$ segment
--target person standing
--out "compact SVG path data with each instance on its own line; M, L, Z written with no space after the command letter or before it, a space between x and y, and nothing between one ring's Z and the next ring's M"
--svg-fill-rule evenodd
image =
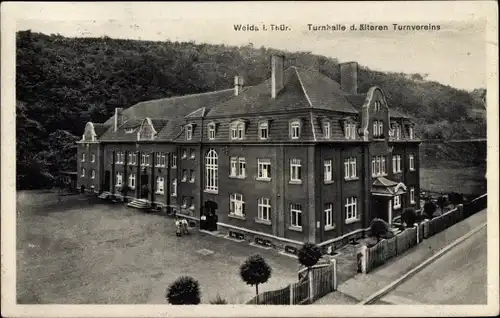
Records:
M181 221L179 218L176 218L175 227L176 225L176 235L178 236L182 236L182 232L181 227L182 226Z

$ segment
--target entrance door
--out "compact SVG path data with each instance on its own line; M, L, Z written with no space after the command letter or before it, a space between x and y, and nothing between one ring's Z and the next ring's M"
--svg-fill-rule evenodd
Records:
M372 195L372 216L378 218L382 219L387 222L389 222L388 217L388 199L384 197L374 195L373 197Z
M217 213L218 205L216 202L212 201L206 201L204 207L205 224L204 225L205 229L209 231L213 231L217 230L217 226L218 218Z
M141 177L141 184L140 188L141 190L140 197L147 200L148 199L149 191L149 176L146 174L142 174Z
M109 192L110 190L111 180L111 176L110 171L105 171L104 181L103 190Z

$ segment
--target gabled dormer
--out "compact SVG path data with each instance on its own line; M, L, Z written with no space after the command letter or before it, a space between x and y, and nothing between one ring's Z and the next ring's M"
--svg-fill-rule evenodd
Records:
M207 136L208 140L215 140L216 138L219 126L219 123L212 121L213 122L209 122L207 126Z
M407 139L412 140L416 139L415 134L415 123L408 121L404 123L405 133L406 140Z
M233 140L241 140L245 139L247 126L247 122L241 119L233 120L230 124L230 139Z
M341 125L342 129L345 139L349 140L353 140L356 139L357 134L357 130L358 124L355 118L351 116L349 116L341 119Z
M197 124L193 122L190 122L183 126L185 139L186 141L190 141L193 140L193 137L195 129L197 125Z
M300 117L296 117L289 120L289 138L292 140L296 140L300 139L303 132L305 119Z
M322 135L325 140L330 140L332 137L332 123L331 119L325 116L320 116L322 117L318 117L319 125L320 123L321 131Z
M137 140L140 141L154 140L156 137L158 132L156 130L150 118L145 118L142 122L142 123L137 134Z

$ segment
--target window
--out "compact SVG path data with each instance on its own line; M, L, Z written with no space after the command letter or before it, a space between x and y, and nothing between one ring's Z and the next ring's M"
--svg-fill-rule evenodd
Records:
M96 156L93 152L91 155L91 162L94 163L95 163L96 159Z
M190 159L195 159L195 149L191 148L190 149Z
M269 135L269 129L268 124L267 122L263 122L259 124L259 138L263 140L268 139Z
M325 228L332 228L334 224L333 219L333 204L329 203L328 202L325 206L324 213L325 211Z
M271 210L271 202L269 198L259 198L258 201L258 219L261 220L269 221L270 220Z
M141 166L149 166L150 156L150 154L148 153L142 153L141 156Z
M195 181L195 170L190 170L190 177L189 182L194 183Z
M330 139L331 135L330 124L330 122L327 122L323 123L323 131L325 139Z
M413 127L410 126L409 129L409 139L414 139L414 131Z
M244 125L245 124L242 123L238 124L237 129L237 134L239 140L240 138L240 140L244 138Z
M120 172L117 172L116 175L116 186L120 186L118 187L122 186L123 176L124 175Z
M378 137L379 133L378 132L378 121L373 121L373 137Z
M358 220L357 209L357 198L355 197L347 197L346 200L345 208L346 222Z
M374 106L375 111L380 111L381 109L381 105L380 101L375 101L375 108Z
M184 149L182 151L182 159L186 159L187 157L187 151L188 150Z
M240 158L238 159L239 163L239 170L238 168L239 177L244 178L246 175L246 165L245 158Z
M384 133L383 128L383 121L373 121L373 137L376 138L382 137Z
M173 179L172 184L172 191L171 195L173 196L177 196L177 179Z
M245 135L245 124L242 122L238 121L231 124L231 139L234 140L240 140L244 139Z
M385 156L374 156L376 157L372 157L372 177L381 176L386 175L386 160Z
M172 160L171 167L173 168L177 168L177 156L176 154L172 154Z
M195 209L194 202L194 197L189 197L190 203L191 203L189 207L190 210L194 210Z
M401 163L401 155L393 155L392 162L393 160L393 173L398 173L402 172Z
M394 209L398 209L401 208L401 199L399 195L395 195L393 201L394 201L393 206Z
M159 175L156 179L156 193L160 194L164 194L164 178L160 176Z
M292 158L290 164L290 181L295 182L301 182L301 161L300 159Z
M271 163L270 159L258 159L258 178L256 179L260 179L269 180L271 177Z
M395 128L395 139L400 140L401 138L401 128L398 124Z
M380 137L382 137L384 134L383 125L383 121L380 121L378 122L379 126L378 132Z
M349 179L353 179L357 178L356 158L355 157L352 157L344 159L344 177L347 181Z
M129 175L129 187L133 189L135 188L136 180L136 175L133 173Z
M81 161L84 162L85 162L86 157L85 153L82 153L81 156Z
M85 168L82 168L81 171L81 177L85 177L86 175L86 173Z
M210 123L208 126L208 136L209 140L214 140L215 138L215 132L216 134L215 128L216 128L214 123Z
M236 215L237 216L244 217L245 213L244 212L244 207L243 196L240 194L231 194L230 197L230 214Z
M412 154L410 154L409 157L409 169L410 171L414 171L415 169L414 155Z
M230 176L236 177L237 175L237 158L235 157L231 157L230 160Z
M95 177L96 173L94 169L92 169L91 172L91 179L95 179Z
M235 157L231 157L230 160L230 175L231 177L235 177L244 178L246 174L246 163L245 158L239 157L241 158Z
M346 139L355 139L356 137L356 124L352 123L347 123L346 126L345 131L345 135Z
M124 153L122 152L116 152L116 156L115 161L116 164L124 164Z
M301 228L302 228L302 208L300 204L291 204L290 207L290 218L291 216L290 224L292 227Z
M207 154L205 164L205 178L206 182L205 189L209 191L218 191L218 157L216 152L214 149L210 149Z
M410 204L415 204L415 191L414 187L411 187L409 192L410 196Z
M183 169L182 172L182 177L181 182L186 182L188 177L188 174L187 169Z
M193 128L193 126L191 125L186 125L186 140L192 140Z
M180 207L185 208L186 208L188 204L188 197L184 196L183 195L182 202L182 206Z
M166 154L162 152L158 152L157 154L156 152L156 166L159 167L165 167L166 165Z
M300 136L300 122L298 121L292 121L290 125L290 134L292 139L298 139Z
M137 154L135 153L129 153L128 156L128 161L129 165L133 165L137 163Z
M328 160L324 160L324 180L325 182L329 182L333 180L332 173L332 160L330 159L326 159Z

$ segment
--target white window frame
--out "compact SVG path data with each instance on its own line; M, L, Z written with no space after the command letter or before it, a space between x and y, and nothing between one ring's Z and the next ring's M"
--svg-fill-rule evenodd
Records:
M372 158L371 165L372 173L372 177L376 177L377 175L376 166L377 168L376 162L376 158L374 155Z
M157 152L156 155L156 167L165 167L166 165L166 154L163 152Z
M184 148L182 150L182 155L181 159L186 159L187 157L187 150L188 149Z
M176 154L172 154L172 160L171 167L172 169L176 169L177 167L177 156Z
M190 157L188 158L193 159L195 159L196 154L196 150L192 148L190 148Z
M379 101L375 101L375 111L380 111L381 109L381 102Z
M81 168L81 177L86 177L86 169L85 168Z
M193 126L190 124L185 126L186 134L186 140L192 140L193 134Z
M183 208L187 208L188 202L188 198L187 196L183 196L182 199L182 203L181 207Z
M409 196L410 194L410 204L414 204L416 203L415 198L415 189L414 187L410 187Z
M324 138L326 139L330 139L331 137L331 126L330 122L324 122L323 125Z
M163 176L158 176L156 179L156 193L159 194L164 194L164 183L165 181Z
M96 173L95 169L92 169L91 172L91 179L95 179Z
M393 202L393 206L394 210L400 209L401 207L401 199L400 195L396 195L395 197L394 195Z
M91 156L91 162L94 163L95 163L96 159L96 157L95 153L92 153Z
M412 126L409 126L409 139L412 140L414 139L414 130Z
M136 175L135 173L131 173L129 176L128 185L131 189L135 189L136 181Z
M346 198L345 209L345 219L346 223L352 222L358 220L357 205L357 197L348 197Z
M294 203L290 204L290 226L293 228L302 229L302 208L301 204L297 204Z
M135 152L131 152L128 154L129 160L129 165L133 165L136 164L136 160L137 154Z
M346 139L352 140L356 138L356 124L354 123L348 123L346 124L346 128L345 135Z
M189 174L189 181L190 183L194 183L195 181L195 175L196 171L192 169L190 169Z
M381 137L384 133L384 129L383 131L384 125L383 121L379 121L378 123L379 127L378 129L379 137Z
M400 140L401 138L401 126L397 125L395 128L395 138L396 140Z
M264 221L270 221L271 213L271 200L268 198L262 197L258 199L258 219Z
M350 180L357 179L357 158L355 157L349 157L344 159L344 179L346 180Z
M258 173L257 180L263 180L267 181L271 180L271 160L269 159L264 159L258 158Z
M117 172L116 175L116 182L115 186L120 187L122 186L123 182L123 173L121 172Z
M182 172L182 177L181 182L186 182L188 178L188 171L187 169L183 169Z
M400 173L402 172L401 163L401 155L393 155L393 173Z
M268 122L263 122L259 123L259 139L263 140L267 140L269 137L269 126Z
M233 177L237 177L238 173L238 158L236 157L230 157L230 176Z
M414 171L415 169L415 163L414 154L409 154L409 169L410 171Z
M324 211L325 213L325 221L324 225L325 229L330 229L334 227L333 212L333 204L331 203L327 203L326 202Z
M300 138L301 130L301 124L299 120L295 120L290 123L290 135L291 139L298 139Z
M149 166L150 164L150 157L149 153L141 153L141 166Z
M333 181L333 169L332 171L333 164L333 160L331 159L325 159L324 162L324 180L325 182L329 182Z
M243 199L243 195L238 193L234 193L230 195L230 206L229 210L230 214L235 216L244 217L245 215L245 206L244 208L245 203Z
M241 157L239 157L238 160L238 177L241 178L245 178L246 176L246 162L245 158Z
M216 128L214 123L210 123L209 125L208 123L208 139L210 140L214 140L216 135Z
M243 140L245 137L245 127L244 123L239 123L237 126L237 130L238 140Z
M82 151L81 158L81 162L85 162L86 158L86 154L83 152Z
M245 123L240 121L235 121L230 124L231 130L231 140L243 140L245 137Z
M177 178L174 178L172 182L172 191L171 196L176 197L177 195Z
M207 153L205 160L205 191L212 192L218 192L218 155L215 149L210 149Z
M290 160L290 181L293 182L302 182L302 178L301 180L302 175L302 171L301 160L297 158L293 158L291 159Z
M373 137L376 138L379 136L378 129L379 125L378 127L378 121L374 120L373 123Z

